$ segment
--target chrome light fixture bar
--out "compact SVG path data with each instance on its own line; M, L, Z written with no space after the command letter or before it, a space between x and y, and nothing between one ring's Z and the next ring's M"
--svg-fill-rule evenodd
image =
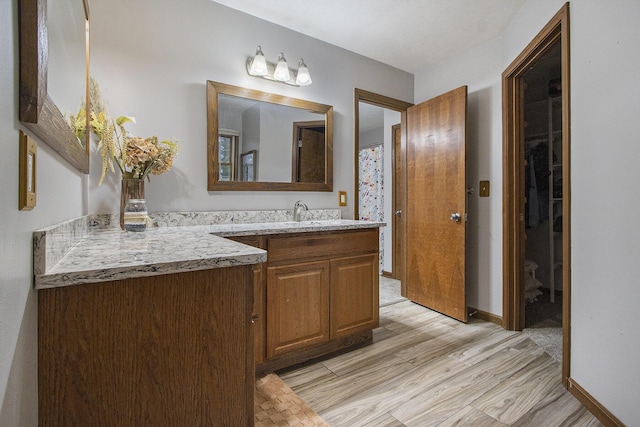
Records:
M297 72L289 67L282 51L279 55L277 65L267 61L261 49L261 46L257 46L256 53L253 58L249 57L246 64L247 73L252 76L259 77L273 81L277 81L295 86L309 86L312 82L311 77L307 66L302 58L299 60Z

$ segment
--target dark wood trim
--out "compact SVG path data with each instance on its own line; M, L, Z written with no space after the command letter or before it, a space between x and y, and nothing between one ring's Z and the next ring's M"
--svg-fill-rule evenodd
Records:
M572 378L568 378L568 389L573 396L577 399L606 426L615 426L624 427L624 423L623 423L609 411L598 401L594 398Z
M354 186L353 191L354 219L359 219L359 149L360 145L359 138L359 103L362 102L400 112L401 116L401 152L394 155L400 155L400 161L402 165L406 165L406 123L407 109L414 104L381 95L361 89L355 88L354 91ZM397 279L406 277L405 270L406 262L401 267L401 271L395 271L395 266L393 272ZM401 280L401 295L406 297L406 284L404 280ZM406 254L406 238L402 238L403 254ZM406 175L402 175L404 183L400 183L406 188ZM398 231L404 236L406 236L406 228ZM402 200L404 205L406 205L406 194L403 194ZM404 211L404 206L398 208Z
M524 300L520 284L523 280L522 260L524 253L524 184L522 177L524 173L523 151L524 129L523 76L534 63L539 60L561 36L561 23L557 14L503 73L503 178L505 189L503 193L503 242L504 246L503 259L504 295L510 296L503 301L503 317L506 329L520 330L524 325ZM563 91L565 86L563 81Z
M383 270L381 275L386 278L393 279L395 279L393 272L390 272Z
M556 43L561 43L562 73L562 119L563 171L563 326L563 383L567 388L570 371L570 306L571 302L570 247L570 99L569 26L569 3L566 3L503 73L502 77L503 97L503 290L503 312L502 327L511 330L521 330L524 326L523 268L525 246L524 241L524 157L523 153L524 129L523 75Z
M402 259L403 254L402 249L402 234L397 222L402 220L402 216L398 217L395 212L400 211L402 215L405 186L402 185L404 171L395 167L397 160L401 159L401 152L397 152L397 143L402 144L402 126L400 123L392 126L391 131L391 137L392 145L391 149L392 179L392 197L391 218L388 218L392 225L392 273L393 278L402 281L403 277ZM400 141L397 141L395 133L400 132Z
M359 127L359 103L361 102L401 112L401 125L403 130L406 130L406 110L413 104L360 89L356 88L354 90L354 189L353 193L354 207L354 219L359 219ZM405 135L406 131L401 133ZM404 145L402 145L404 151Z
M305 121L293 122L292 147L292 173L291 182L297 182L298 174L298 163L299 157L298 140L301 130L311 128L311 129L325 126L325 121ZM326 166L325 168L325 177L326 175Z
M570 89L571 85L570 72L570 27L569 2L559 11L561 30L561 52L563 65L561 70L562 88L562 136L563 175L563 242L562 246L563 262L562 274L563 280L563 350L562 362L563 372L563 385L567 386L570 373L571 327L571 211L571 132L571 114Z
M407 175L406 171L407 159L406 153L407 143L407 111L401 112L401 143L400 162L403 168L401 185L403 186L403 192L401 196L401 204L400 208L405 214L407 203ZM407 272L406 268L407 264L407 222L405 218L401 224L401 230L398 231L402 234L401 249L403 259L400 267L396 274L400 276L401 280L401 296L407 297L407 284L405 279L407 276Z
M240 87L207 80L207 191L306 191L329 192L333 191L333 106L280 95ZM323 114L325 118L325 181L321 183L277 182L219 181L219 167L217 159L218 147L218 94L224 94L307 110L314 113Z
M85 174L89 174L89 137L82 146L75 134L54 102L48 94L47 87L48 62L47 19L47 0L20 0L19 5L20 47L20 70L19 119L25 127L41 140L46 143L80 172ZM83 1L85 13L88 13L88 4ZM85 72L88 73L88 57L85 61ZM85 24L88 32L88 14Z
M495 314L480 310L472 307L468 307L468 317L475 317L482 320L501 326L503 321L502 317Z

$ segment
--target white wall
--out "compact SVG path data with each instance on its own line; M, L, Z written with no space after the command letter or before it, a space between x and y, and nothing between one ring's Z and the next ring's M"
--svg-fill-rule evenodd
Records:
M292 182L292 148L292 123L299 122L324 120L324 116L319 114L292 108L266 108L263 104L260 115L260 145L258 149L259 170L258 181L277 182ZM287 122L289 126L282 126Z
M18 120L18 47L17 0L2 2L0 13L0 96L0 131L3 149L0 159L0 259L0 426L36 426L37 420L37 295L32 286L32 232L36 229L85 214L83 206L86 202L86 179L73 169L44 143L38 143L37 183L37 206L31 211L18 211L18 143L20 126Z
M98 80L112 115L126 114L136 116L137 124L128 128L135 134L177 138L183 143L173 170L160 176L154 176L146 186L146 197L150 211L293 208L294 202L301 199L311 208L329 207L337 208L337 190L348 191L347 200L354 200L353 92L356 87L412 102L414 77L407 73L206 0L193 0L178 4L171 0L148 1L94 0L91 5L92 21L92 73ZM267 192L206 192L206 79L313 101L334 106L334 193ZM301 56L309 67L313 80L312 86L297 88L248 76L245 70L246 58L254 54L258 43L269 60L274 61L281 50L293 66ZM112 174L99 189L97 185L98 171L92 170L90 212L116 212L119 201L118 179ZM353 206L343 207L343 217L353 218Z
M638 184L640 180L640 149L637 124L640 116L640 80L637 75L640 64L640 25L640 2L633 0L606 1L580 0L572 3L571 18L572 170L571 184L572 216L572 343L571 376L629 427L640 423L640 406L636 397L640 394L640 334L637 324L637 303L640 299L640 264L637 259L640 230L636 216L640 203ZM603 29L602 23L610 23Z
M361 149L375 146L383 143L384 139L383 135L384 131L383 125L379 127L363 132L360 132L359 139L359 148Z
M637 48L640 37L640 1L573 0L570 7L571 73L571 120L572 298L571 377L606 408L627 425L637 425L640 415L637 397L640 393L640 334L636 325L635 305L640 299L640 265L637 261L637 243L640 239L640 228L636 220L636 212L640 206L638 194L640 148L635 124L640 113L638 98L640 87L637 71L640 66L640 52ZM501 148L501 73L528 44L565 2L558 0L528 0L513 19L503 37L416 75L416 103L463 84L469 85L469 182L476 190L470 201L469 246L471 258L468 272L470 289L469 304L490 313L501 314L502 299ZM477 184L480 179L491 180L491 198L477 198Z

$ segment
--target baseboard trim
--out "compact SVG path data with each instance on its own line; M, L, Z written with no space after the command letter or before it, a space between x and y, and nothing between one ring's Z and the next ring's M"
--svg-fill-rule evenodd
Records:
M474 308L468 306L468 313L469 317L475 317L482 320L487 321L502 327L502 317L497 315Z
M392 279L395 279L394 274L391 272L385 271L383 270L381 275L384 277Z
M568 388L571 394L575 397L594 415L606 426L617 427L624 427L623 423L594 398L572 378L568 378Z

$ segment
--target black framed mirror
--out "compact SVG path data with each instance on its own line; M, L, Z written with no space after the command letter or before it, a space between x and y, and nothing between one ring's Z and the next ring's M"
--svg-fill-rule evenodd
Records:
M88 106L88 41L89 9L88 0L19 0L20 49L20 85L19 118L26 128L50 146L79 171L85 174L89 174L89 145L88 132L81 141L64 118L64 113L77 114L84 99Z
M332 106L240 87L209 81L207 85L208 167L208 191L333 191L333 143Z

